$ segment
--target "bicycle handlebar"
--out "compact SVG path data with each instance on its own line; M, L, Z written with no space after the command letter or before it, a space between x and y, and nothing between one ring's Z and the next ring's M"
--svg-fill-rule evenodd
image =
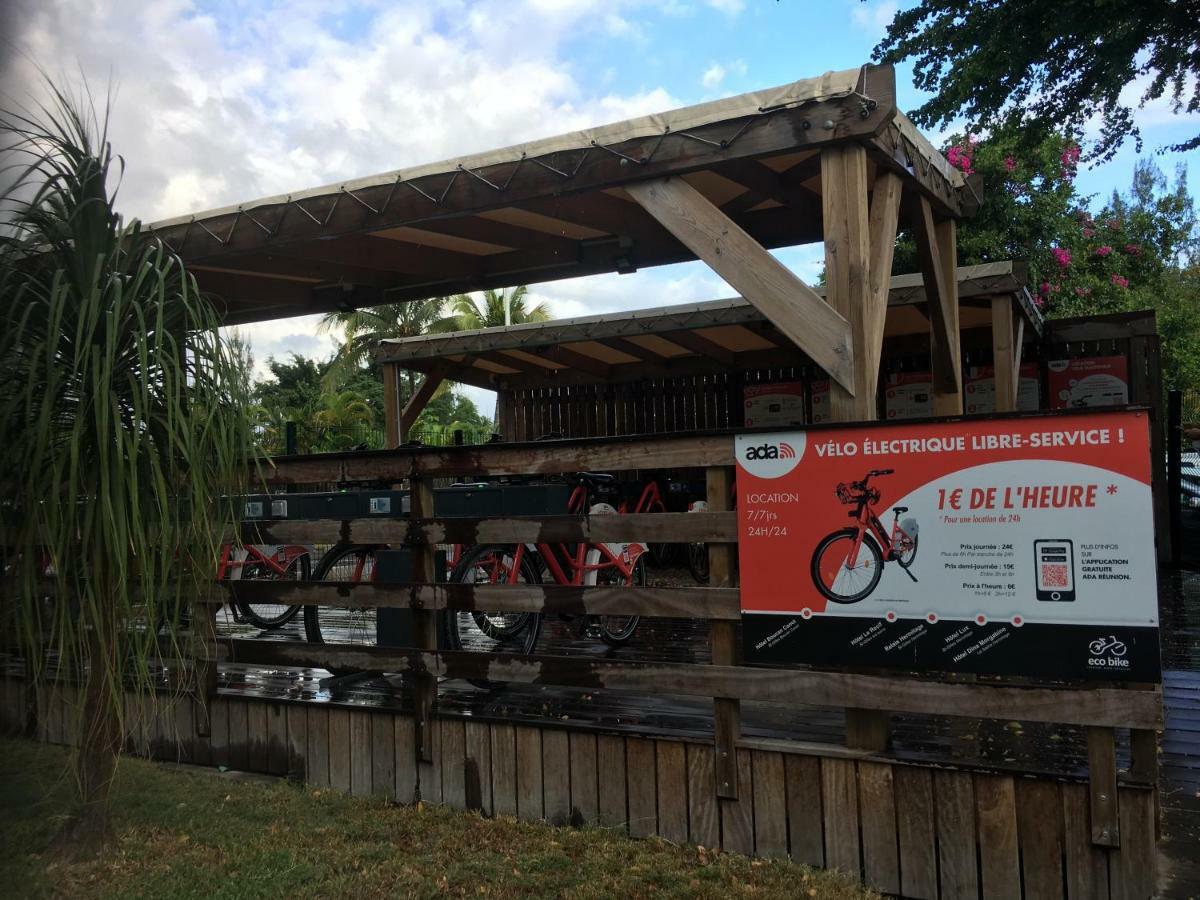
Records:
M894 474L894 469L882 469L878 470L872 470L868 472L865 480L875 476L881 476Z

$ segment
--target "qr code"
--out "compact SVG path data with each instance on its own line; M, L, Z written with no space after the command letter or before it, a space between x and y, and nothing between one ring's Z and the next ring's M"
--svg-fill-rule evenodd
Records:
M1068 584L1068 577L1067 566L1060 564L1043 564L1041 567L1041 580L1044 586L1051 588L1066 588Z

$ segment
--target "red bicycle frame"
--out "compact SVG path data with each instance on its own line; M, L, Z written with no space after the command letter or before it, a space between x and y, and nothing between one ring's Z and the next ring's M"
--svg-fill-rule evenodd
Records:
M867 487L856 502L856 509L847 515L856 520L857 534L850 554L847 561L847 566L852 569L857 563L859 552L868 529L873 531L885 561L897 560L896 548L905 540L911 541L911 537L899 526L899 515L895 518L890 535L872 506L880 500L879 491Z
M264 554L256 545L243 545L247 555L242 559L235 559L233 555L235 551L232 543L227 543L222 546L221 556L218 565L217 580L225 580L231 578L234 572L241 572L246 566L260 564L265 566L276 575L282 575L297 558L310 552L307 548L294 545L284 545L271 555Z

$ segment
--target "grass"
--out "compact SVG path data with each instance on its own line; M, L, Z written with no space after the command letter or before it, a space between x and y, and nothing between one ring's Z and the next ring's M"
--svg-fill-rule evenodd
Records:
M0 896L260 898L313 896L353 898L459 896L486 897L807 897L843 900L876 896L841 876L782 861L764 861L656 840L635 841L599 828L564 829L431 807L403 807L375 798L361 798L274 781L250 780L133 759L122 760L113 799L117 845L95 860L66 864L45 851L71 805L71 786L64 776L68 756L64 750L17 739L0 741Z

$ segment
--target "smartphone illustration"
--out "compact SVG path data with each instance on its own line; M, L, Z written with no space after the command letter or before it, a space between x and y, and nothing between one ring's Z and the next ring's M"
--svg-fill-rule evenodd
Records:
M1073 545L1070 539L1043 539L1034 541L1036 596L1038 601L1070 602L1075 600Z

